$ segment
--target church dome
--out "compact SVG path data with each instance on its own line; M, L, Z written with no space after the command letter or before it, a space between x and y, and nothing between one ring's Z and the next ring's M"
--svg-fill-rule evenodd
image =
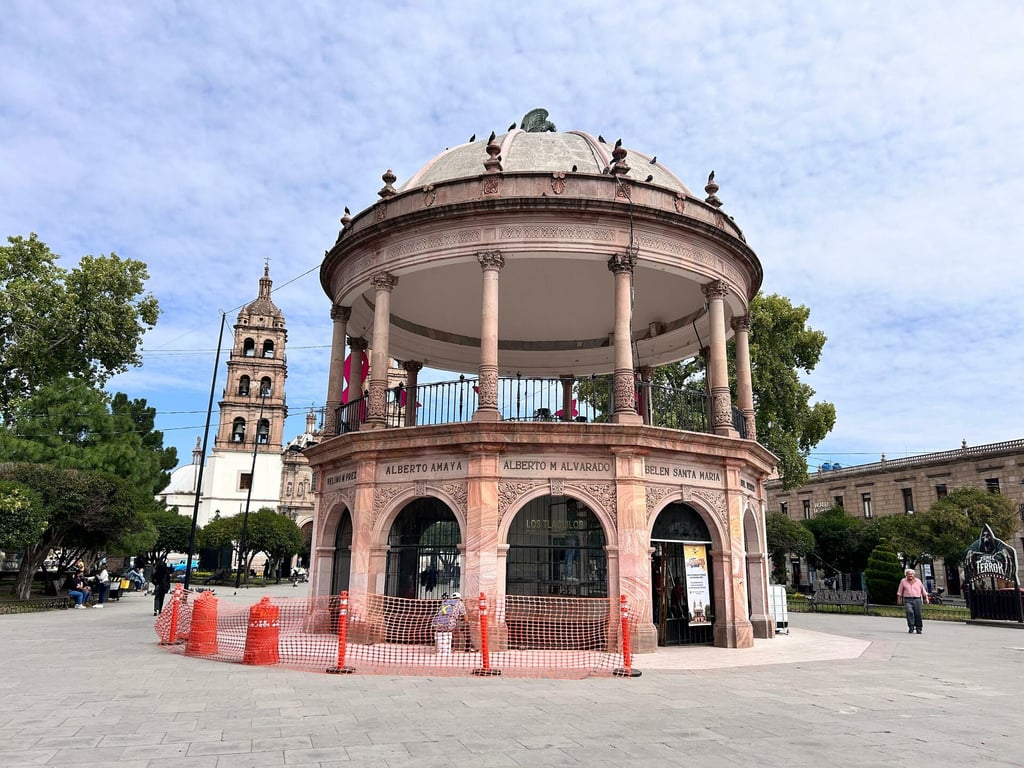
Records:
M278 328L284 328L284 315L271 299L272 281L269 276L269 266L265 266L265 271L259 282L259 294L257 298L243 307L239 312L238 319L242 324L269 325ZM248 322L255 317L256 322Z

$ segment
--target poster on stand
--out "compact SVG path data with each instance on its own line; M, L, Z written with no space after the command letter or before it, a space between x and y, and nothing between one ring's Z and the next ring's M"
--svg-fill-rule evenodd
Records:
M707 625L710 621L708 614L710 599L706 545L684 545L685 571L690 625Z

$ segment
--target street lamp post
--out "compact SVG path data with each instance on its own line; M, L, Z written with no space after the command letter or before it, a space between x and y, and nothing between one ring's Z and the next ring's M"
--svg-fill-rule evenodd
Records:
M261 404L254 434L254 444L249 482L243 516L243 524L239 546L239 558L235 589L240 588L243 568L245 567L244 556L247 533L247 525L253 485L255 481L255 469L260 437L260 427L263 417L266 399L270 392L260 384Z

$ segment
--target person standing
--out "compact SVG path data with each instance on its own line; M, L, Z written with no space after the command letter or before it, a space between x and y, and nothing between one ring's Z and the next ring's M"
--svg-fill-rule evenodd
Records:
M165 559L160 558L157 562L153 569L152 576L154 587L154 615L158 615L162 611L165 597L170 590L171 586L171 575Z
M898 603L905 606L908 629L908 633L922 634L922 604L930 601L923 583L917 579L915 570L908 567L905 571L905 578L901 580L897 592L897 599Z
M110 586L110 578L106 560L100 560L99 569L94 578L97 587L98 601L94 607L99 608L103 608Z

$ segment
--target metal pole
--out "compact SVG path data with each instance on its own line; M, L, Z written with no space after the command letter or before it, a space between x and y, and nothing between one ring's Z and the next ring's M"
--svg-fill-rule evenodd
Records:
M243 516L243 524L239 546L239 560L235 586L236 589L240 588L247 531L247 524L253 487L255 480L255 469L259 443L259 430L263 415L267 392L261 385L260 389L261 399L261 404L254 434L254 444L250 476Z
M196 482L194 506L191 524L184 583L184 589L188 590L190 585L192 560L194 551L199 507L201 495L206 453L216 385L216 381L222 342L226 318L226 313L222 312L221 321L210 392L200 463Z

